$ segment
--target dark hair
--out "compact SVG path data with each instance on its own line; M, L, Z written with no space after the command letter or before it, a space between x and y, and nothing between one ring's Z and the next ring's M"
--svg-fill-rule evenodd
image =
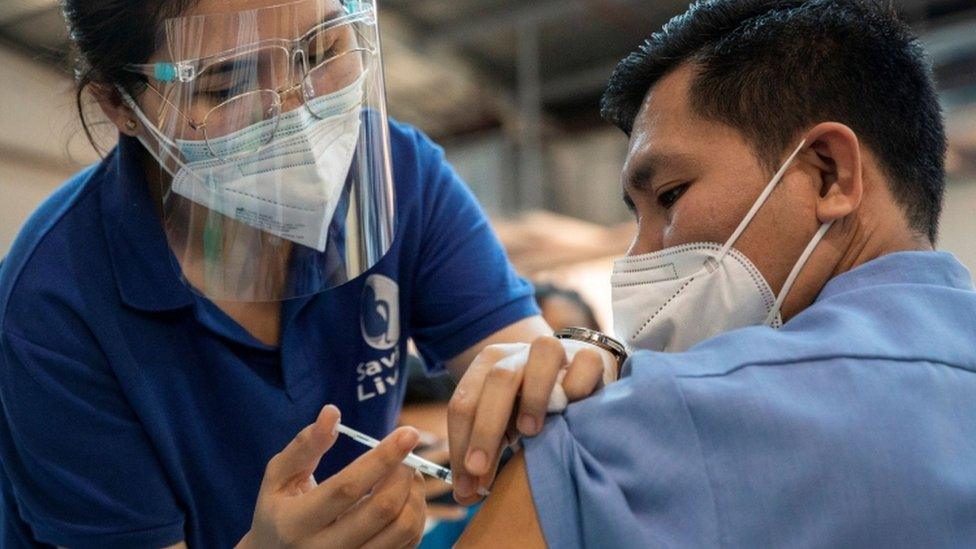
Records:
M115 85L120 85L134 96L142 92L145 81L143 77L124 70L125 65L133 63L144 63L157 49L158 28L165 18L177 16L192 5L197 0L62 0L62 7L69 29L74 49L77 83L76 99L78 111L85 131L93 146L97 149L86 115L83 101L86 90L93 84L103 86L107 93L115 93Z
M766 167L773 170L801 131L819 122L836 121L848 125L877 156L896 200L905 209L910 227L936 241L945 182L946 133L930 66L916 38L886 0L708 0L696 2L685 13L676 17L617 65L601 103L603 117L629 134L648 91L659 80L681 65L690 64L697 73L689 95L695 113L733 127L745 135Z
M602 329L601 328L592 308L582 297L577 291L560 287L547 283L535 283L535 300L541 308L548 299L556 297L563 298L577 306L586 320L586 325L582 327L598 330Z

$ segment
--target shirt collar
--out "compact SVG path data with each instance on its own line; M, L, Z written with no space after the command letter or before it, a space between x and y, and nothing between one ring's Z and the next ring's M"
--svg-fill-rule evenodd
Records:
M137 139L122 135L114 152L105 160L109 166L101 190L102 221L109 248L110 258L119 292L124 303L136 309L153 312L169 311L193 305L191 292L180 280L175 267L175 261L166 239L161 222L156 212L142 166L142 146Z
M916 284L946 287L969 290L973 290L973 280L971 274L952 254L946 252L927 251L923 252L900 252L888 254L859 266L830 280L820 293L817 301L853 290L874 286L894 284Z

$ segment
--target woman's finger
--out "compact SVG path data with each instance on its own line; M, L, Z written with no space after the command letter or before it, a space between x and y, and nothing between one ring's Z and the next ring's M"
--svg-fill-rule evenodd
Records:
M518 431L527 436L535 436L541 429L543 424L551 394L560 370L566 365L566 354L560 341L552 337L540 337L532 343L523 378L517 423Z
M474 360L459 383L448 405L448 434L450 457L450 464L453 474L455 497L460 502L473 496L476 490L476 477L466 473L464 462L467 453L470 436L484 384L488 374L498 361L527 350L528 344L510 344L508 345L494 345L487 348Z
M301 485L305 485L326 452L330 449L337 439L336 425L340 422L340 412L335 406L327 405L321 411L315 422L304 429L280 452L273 457L268 463L262 483L262 490L277 492L284 490L295 489Z
M307 494L296 500L297 510L291 515L293 520L308 528L323 529L356 504L372 490L377 483L405 467L401 463L416 444L419 436L416 430L410 427L401 427L382 440L378 446L368 451L339 472L322 482Z
M475 476L487 475L497 454L497 448L502 441L512 415L518 393L522 383L524 368L524 364L515 360L520 357L512 356L496 363L487 375L474 419L464 463L465 472Z
M360 547L373 537L391 529L396 530L394 523L399 520L413 491L416 471L402 464L391 474L376 484L372 492L361 500L357 505L344 514L327 529L332 542L341 540L340 547ZM392 544L385 547L394 547L402 544Z
M592 349L580 349L575 355L562 382L563 388L569 401L574 402L582 399L590 395L598 389L603 383L604 369L603 359L597 351Z
M422 536L427 516L425 481L419 473L414 473L411 488L405 503L395 519L365 542L364 547L371 548L389 548L412 547L419 543Z
M509 446L508 442L503 441L499 446L494 459L492 466L487 474L478 477L478 489L475 498L475 502L487 496L493 484L498 472L498 468L504 452Z

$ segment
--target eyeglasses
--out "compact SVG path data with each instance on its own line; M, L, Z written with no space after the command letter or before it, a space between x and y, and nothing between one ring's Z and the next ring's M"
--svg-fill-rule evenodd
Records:
M361 77L376 49L356 25L372 22L368 10L324 22L296 40L272 39L191 62L130 65L128 69L146 77L148 87L194 131L201 133L212 157L227 161L260 152L272 142L277 132L285 98L292 93L299 93L304 108L315 118L323 119L335 113L326 110L330 105L314 100L347 88ZM214 140L245 129L252 129L254 133L232 150L216 146ZM174 90L175 98L168 97L148 80L181 85ZM301 71L301 81L293 86L296 67ZM166 115L161 111L160 120Z

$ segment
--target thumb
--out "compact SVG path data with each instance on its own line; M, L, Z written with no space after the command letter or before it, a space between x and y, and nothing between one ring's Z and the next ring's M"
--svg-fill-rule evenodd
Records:
M327 405L321 411L315 422L304 429L280 452L271 459L265 472L264 485L274 491L297 481L305 482L314 471L324 455L334 444L338 436L337 427L341 418L340 411L334 405Z

